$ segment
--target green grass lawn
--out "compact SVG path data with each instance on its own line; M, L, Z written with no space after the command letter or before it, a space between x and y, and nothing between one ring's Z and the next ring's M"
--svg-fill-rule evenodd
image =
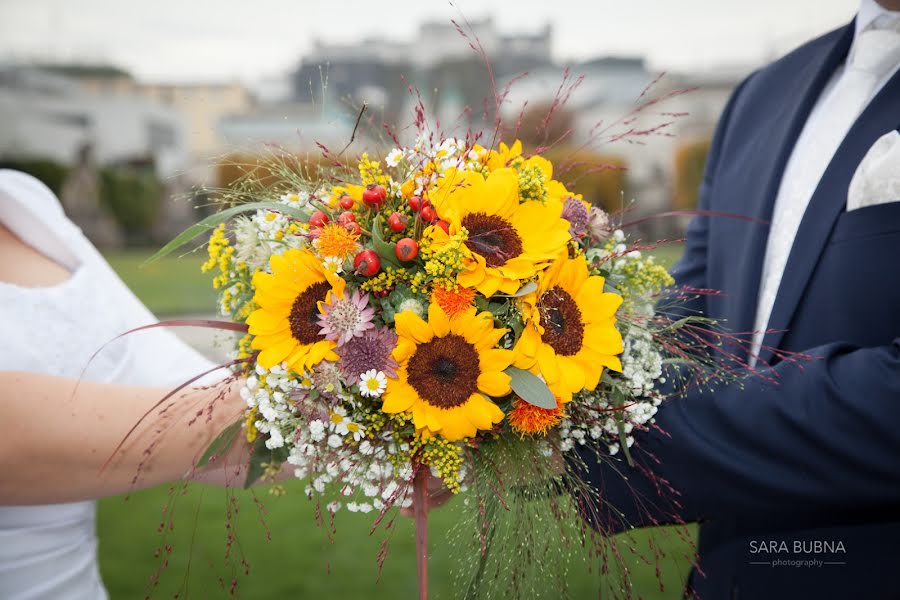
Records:
M393 525L388 557L380 577L376 559L385 531L369 534L373 516L342 512L337 515L333 539L328 539L329 525L317 526L312 503L303 496L301 482L289 482L286 496L274 497L261 488L256 495L265 508L261 513L249 491L233 491L239 510L232 521L238 540L232 547L232 561L226 560L226 497L233 492L194 484L186 494L175 494L173 529L165 529L166 539L159 532L164 508L170 501L167 487L137 493L128 498L109 498L99 504L100 559L102 575L112 598L142 598L146 593L148 580L156 573L160 561L153 556L159 547L171 544L172 554L163 553L169 562L152 597L169 598L180 592L179 597L226 598L233 578L238 577L238 596L246 598L339 598L349 600L414 598L416 581L412 522L399 517ZM679 599L692 548L693 531L665 529L635 533L634 542L640 554L623 551L624 561L631 570L635 597ZM455 599L453 546L446 539L458 520L461 501L430 514L430 584L433 598ZM575 560L568 579L572 598L596 598L601 575ZM650 535L667 556L661 561L663 592L655 574L656 562L639 558L647 553ZM240 560L248 562L249 574L244 574ZM609 575L604 579L610 584L618 579Z
M216 310L216 292L211 285L212 275L200 273L200 267L206 259L206 253L202 250L182 256L170 255L150 264L144 264L153 251L149 249L129 249L104 253L105 257L123 280L146 305L158 316L166 316L190 314L213 314Z
M338 513L335 538L329 539L327 526L317 527L313 505L302 495L302 482L288 482L286 497L269 496L264 487L254 494L264 508L260 510L251 492L233 491L194 485L171 501L167 486L100 501L98 515L99 547L102 576L113 599L144 598L147 594L147 584L157 571L160 560L154 556L157 549L171 544L171 553L161 552L169 564L162 572L153 598L226 598L233 578L238 578L237 596L247 598L398 599L415 598L415 563L411 522L399 518L392 529L389 555L379 581L376 557L385 532L369 535L373 515ZM156 314L213 313L215 297L208 276L201 276L198 269L204 257L198 253L180 259L168 258L141 268L148 251L124 251L106 255L121 277ZM635 552L624 551L623 560L631 572L634 597L679 599L692 550L694 531L663 529L634 533ZM453 598L459 595L451 575L454 546L445 542L459 520L460 502L432 514L429 534L431 539L430 580L433 598ZM575 560L569 578L572 598L596 598L601 575ZM663 592L655 574L656 562L642 560L652 546L662 551ZM669 265L681 251L676 245L660 252L660 261ZM231 519L232 529L226 529L229 493L236 497L238 510ZM224 557L230 530L237 532L237 542L231 546L235 567ZM173 529L159 526L172 515ZM243 574L242 557L249 564L249 575Z

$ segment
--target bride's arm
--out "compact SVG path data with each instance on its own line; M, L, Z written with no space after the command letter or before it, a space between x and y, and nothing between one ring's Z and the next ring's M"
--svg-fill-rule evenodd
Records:
M5 425L0 444L0 505L43 504L98 498L186 478L221 484L241 485L241 476L249 457L249 450L239 434L233 446L206 469L195 471L194 466L207 447L222 430L239 419L245 405L239 396L237 383L225 383L213 388L184 390L157 407L169 389L103 384L21 372L0 372L0 387Z

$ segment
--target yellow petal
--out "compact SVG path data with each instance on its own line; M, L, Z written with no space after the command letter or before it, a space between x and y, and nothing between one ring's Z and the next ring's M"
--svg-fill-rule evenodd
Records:
M450 324L446 313L441 308L437 302L433 302L429 305L428 312L428 322L432 329L435 336L440 337L444 337L450 333Z
M431 340L433 336L432 328L416 314L412 311L407 310L399 313L395 316L395 328L398 336L408 338L418 343L425 343Z
M477 386L480 391L490 396L497 397L503 397L511 392L510 384L511 378L505 373L498 371L487 371L480 374L477 380Z
M384 400L382 407L382 411L389 414L396 414L410 409L417 399L417 395L413 389L407 383L395 380L389 380L388 384L383 396Z
M283 341L267 348L261 351L257 358L257 362L264 368L269 369L283 361L298 343L292 338L288 338Z

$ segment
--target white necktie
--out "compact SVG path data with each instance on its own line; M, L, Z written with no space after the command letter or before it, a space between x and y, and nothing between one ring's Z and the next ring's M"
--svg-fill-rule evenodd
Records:
M772 310L792 245L804 213L823 173L849 130L869 102L883 79L900 63L900 18L882 15L856 37L845 69L831 91L820 99L798 139L784 172L774 207L761 280L751 353L750 364L754 365Z

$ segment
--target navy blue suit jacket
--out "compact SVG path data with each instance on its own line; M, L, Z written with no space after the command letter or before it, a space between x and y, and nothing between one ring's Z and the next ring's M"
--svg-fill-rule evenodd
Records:
M900 598L900 201L845 212L849 181L866 152L880 136L900 127L900 75L895 75L871 102L848 133L820 181L797 233L768 327L784 331L765 336L766 346L814 355L800 367L762 352L777 385L756 377L709 393L689 395L663 403L656 419L660 429L637 434L634 456L653 476L620 463L598 461L588 452L581 453L589 465L588 479L635 527L674 520L700 521L699 565L688 584L701 599L725 598ZM696 217L689 227L684 257L674 271L679 284L722 291L720 295L699 297L692 308L720 320L732 331L752 331L768 230L772 209L785 164L810 111L830 76L846 57L853 37L853 23L805 45L743 81L728 103L715 134L701 191L701 208L754 217L757 222L717 217ZM769 561L815 559L837 564L798 568L770 566ZM672 503L659 495L654 481L663 479L679 492Z

